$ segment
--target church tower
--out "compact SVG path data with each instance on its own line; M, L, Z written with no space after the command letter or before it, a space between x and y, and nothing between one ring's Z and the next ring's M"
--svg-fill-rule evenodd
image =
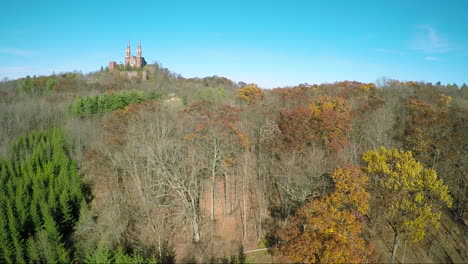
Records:
M130 47L130 43L127 44L126 52L125 61L125 65L129 64L130 63L131 51Z
M143 56L142 58L142 52L141 43L138 43L136 56L132 56L131 50L130 43L128 43L126 48L125 61L125 66L129 65L127 66L138 68L142 68L147 64L144 58Z
M140 57L141 59L142 55L141 42L140 44L139 42L137 49L137 57Z
M142 52L141 43L139 43L137 47L136 63L136 67L139 68L141 68L146 65L146 62L142 56Z

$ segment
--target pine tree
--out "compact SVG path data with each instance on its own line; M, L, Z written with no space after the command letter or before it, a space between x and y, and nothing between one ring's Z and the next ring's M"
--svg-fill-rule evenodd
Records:
M95 263L100 263L105 264L109 263L109 264L113 262L113 258L111 253L108 248L102 245L99 245L97 249L93 252L88 253L85 257L84 259L84 263L94 264Z
M40 260L40 255L38 251L37 245L34 239L34 237L29 237L27 240L26 244L27 252L28 259L30 263L39 263L41 259Z
M123 248L119 247L115 253L114 257L115 263L135 263L137 262L134 262L133 257L124 252ZM143 260L139 262L140 263L144 262L143 261Z
M42 262L49 263L57 263L58 257L56 253L56 245L49 238L49 236L46 230L42 230L36 234L35 239L37 243L37 248L38 252L40 252Z
M4 202L6 198L0 193L0 261L4 261L7 263L12 263L13 261L13 257L12 246L10 242L9 233L8 231L7 233L8 228L8 224L6 216L4 215L5 209L5 207Z
M10 201L10 199L6 199L6 207L8 223L8 230L11 237L12 243L13 245L15 258L14 258L16 263L24 263L24 253L23 246L21 242L20 232L19 232L17 224L17 220L14 213L13 207Z

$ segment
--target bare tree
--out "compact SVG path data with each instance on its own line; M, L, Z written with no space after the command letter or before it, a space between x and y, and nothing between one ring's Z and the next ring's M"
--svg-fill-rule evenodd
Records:
M139 112L129 126L126 143L120 153L110 153L113 158L115 166L120 167L130 176L139 195L142 207L148 221L152 226L153 230L157 233L157 228L152 221L152 207L172 208L173 220L190 221L193 231L193 241L197 243L200 239L200 227L199 205L201 166L197 154L190 144L182 139L184 123L176 122L178 117L176 112L169 109L162 105L156 105L148 110Z

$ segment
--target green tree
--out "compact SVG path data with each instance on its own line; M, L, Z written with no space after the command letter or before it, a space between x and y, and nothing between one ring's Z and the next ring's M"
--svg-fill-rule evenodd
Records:
M108 264L113 263L114 257L113 259L112 253L107 247L100 245L96 250L87 254L84 259L84 263L88 263L90 264L97 263Z
M129 105L134 104L139 104L145 101L150 100L158 100L162 97L160 93L154 92L150 92L142 93L134 91L126 92L118 94L106 94L97 96L79 97L74 100L68 107L68 113L72 115L79 116L93 115L96 114L114 111L119 109L123 109Z
M45 88L47 91L51 90L55 87L56 83L56 81L54 77L49 77L51 78L48 78L45 84Z
M55 129L47 133L33 132L21 137L14 143L7 161L0 160L0 230L8 230L8 232L0 232L0 263L51 262L69 263L73 252L69 244L65 244L65 240L73 231L73 225L78 217L77 207L84 199L80 177L76 167L70 158L69 145L66 141L63 132Z
M207 101L216 104L220 103L221 101L225 99L226 95L226 91L222 88L218 87L219 88L208 87L198 92L197 93L197 100L202 101Z
M25 92L31 92L34 88L34 81L28 74L20 83L20 88Z
M461 89L462 94L463 98L468 99L468 85L467 87L466 83L463 83L463 84L460 89Z
M29 237L26 242L27 252L30 262L37 263L38 263L41 261L36 242L33 237Z

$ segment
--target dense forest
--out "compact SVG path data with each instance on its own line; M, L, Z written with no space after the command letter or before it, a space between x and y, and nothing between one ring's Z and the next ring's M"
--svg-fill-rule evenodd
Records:
M267 89L217 76L202 78L185 78L153 63L132 76L128 68L110 72L106 69L86 74L75 72L1 81L0 87L0 263L253 263L257 262L312 263L388 262L439 263L468 262L467 224L468 180L468 85L400 81L382 78L373 83L350 81Z

